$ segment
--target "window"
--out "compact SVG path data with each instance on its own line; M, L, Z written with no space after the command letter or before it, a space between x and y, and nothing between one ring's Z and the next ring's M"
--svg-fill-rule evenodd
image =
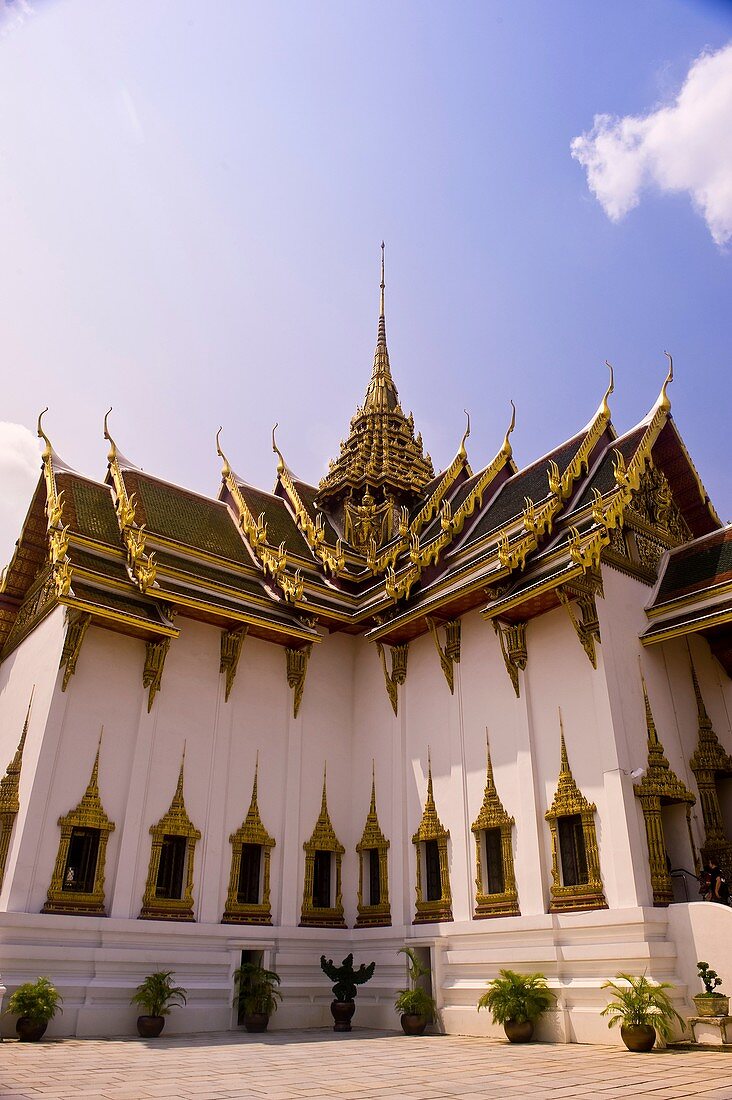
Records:
M584 834L582 826L582 819L580 814L559 817L557 822L561 864L562 886L571 886L588 884L589 878Z
M380 861L378 849L368 849L366 854L368 858L369 890L369 905L379 905L381 901L380 872Z
M242 844L241 857L237 896L237 901L242 904L259 904L260 898L260 874L262 851L262 846L254 844Z
M99 846L100 830L91 828L76 827L72 828L62 886L63 891L68 892L89 893L93 892L95 879Z
M182 898L184 870L186 856L187 838L182 836L164 834L162 842L160 859L156 883L155 894L156 898L177 899Z
M425 845L426 893L426 901L439 901L442 897L442 888L439 849L438 841L433 839L425 841Z
M505 885L502 845L502 831L500 827L494 827L484 831L485 860L487 895L504 893Z
M314 854L313 881L313 908L330 908L331 904L331 852L317 850Z

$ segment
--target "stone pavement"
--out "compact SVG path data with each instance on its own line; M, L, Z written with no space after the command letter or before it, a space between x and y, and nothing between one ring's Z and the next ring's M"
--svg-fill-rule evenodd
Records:
M358 1029L349 1035L336 1035L331 1031L283 1031L259 1036L236 1032L188 1036L172 1036L150 1041L135 1039L68 1039L29 1044L6 1041L0 1044L0 1098L7 1100L86 1098L92 1100L227 1100L234 1098L293 1100L305 1098L432 1100L449 1097L524 1097L536 1100L583 1098L653 1098L657 1100L695 1096L718 1100L732 1099L732 1058L727 1052L662 1050L649 1054L632 1054L618 1047L534 1044L514 1047L503 1041L465 1037L430 1035L418 1038Z

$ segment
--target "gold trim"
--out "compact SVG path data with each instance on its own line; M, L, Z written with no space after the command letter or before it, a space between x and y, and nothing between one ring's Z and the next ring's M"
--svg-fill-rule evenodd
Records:
M146 887L139 919L194 921L192 892L193 888L194 860L196 843L201 837L201 833L192 823L187 813L183 794L185 751L185 744L176 789L168 811L149 831L152 837L151 852ZM156 898L156 886L163 840L166 835L186 838L186 855L185 879L181 898Z
M388 886L388 850L391 842L383 835L379 824L376 805L374 765L372 761L372 781L370 806L361 838L356 847L359 863L358 901L357 905L358 915L355 927L391 926L391 915ZM363 900L364 865L364 853L373 850L378 851L379 871L380 901L375 904L365 904Z
M229 840L232 846L232 859L228 893L222 923L262 924L271 925L270 871L271 850L276 844L274 838L270 836L262 823L258 806L258 754L257 754L250 805L245 820L237 831L229 836ZM263 861L262 876L262 900L258 903L243 903L238 900L238 888L242 854L244 844L258 845L262 850Z
M499 916L520 915L512 846L512 831L516 820L507 813L500 799L495 784L487 728L486 730L486 781L482 806L478 816L471 827L476 842L476 902L474 917L479 919ZM501 848L504 883L503 892L486 894L483 886L483 858L481 848L482 833L493 828L499 828L501 833Z
M126 550L128 572L141 593L146 594L156 583L157 568L154 551L146 553L146 525L137 526L135 515L135 494L128 496L123 474L118 457L117 447L108 429L108 417L112 409L110 408L104 418L104 438L111 444L108 456L108 467L115 495L115 507L120 531Z
M390 675L388 669L384 649L384 645L380 642L376 642L376 648L381 662L387 694L396 717L398 713L398 686L403 686L406 681L409 642L391 647L391 656L392 670Z
M320 813L310 839L303 844L305 855L305 867L303 896L300 925L304 927L331 927L346 928L342 900L341 867L345 849L336 836L329 814L327 803L326 768L324 767ZM325 908L315 907L313 900L315 854L318 850L332 853L335 860L335 905Z
M545 816L551 831L552 873L550 912L608 908L603 890L595 823L596 805L588 801L578 788L569 765L560 710L559 714L560 730L560 756L561 762L558 783L552 804ZM561 879L558 821L562 817L580 815L584 841L588 878L587 883L563 886Z
M115 830L115 824L108 818L101 803L98 784L99 759L102 739L101 734L89 782L81 800L73 810L58 819L61 836L54 870L43 909L43 913L106 915L104 886L106 850L109 834ZM97 830L99 834L98 848L93 887L92 891L80 893L64 890L64 878L73 828L84 828Z
M428 749L428 775L426 799L421 820L417 830L411 839L416 851L416 908L413 924L453 921L448 858L448 847L449 831L444 828L438 816L434 799L431 766L431 757ZM439 857L441 893L440 899L428 900L424 897L422 881L422 857L424 853L423 844L433 840L437 841Z
M454 694L454 665L460 661L461 641L461 619L457 619L444 622L445 634L445 645L443 650L438 633L438 623L429 615L426 620L440 660L440 664L451 694Z
M19 743L13 758L8 765L0 784L0 889L3 881L13 826L20 808L19 789L23 753L26 740L35 685L32 689L27 711Z
M297 717L301 705L308 665L312 649L312 643L298 649L285 647L288 686L293 690L293 717Z
M152 707L156 694L160 690L164 666L170 644L170 638L166 637L158 641L146 641L146 654L143 672L143 687L149 689L147 710L149 714Z
M228 701L235 679L242 648L248 629L246 625L240 628L232 630L222 630L220 640L220 674L225 674L225 701Z
M68 607L66 613L66 630L59 667L65 669L62 681L62 692L66 691L71 676L75 673L76 665L85 636L91 621L90 613L74 615Z
M508 623L502 623L497 617L491 620L498 637L505 666L512 683L517 698L520 697L520 686L519 671L524 671L527 664L528 656L526 642L526 622Z
M599 574L594 574L599 585L599 589L565 583L557 587L556 592L558 598L566 609L574 630L584 650L594 669L597 669L597 659L595 643L601 641L599 622L596 603L596 591L603 592ZM576 601L580 611L581 619L577 618L572 606L572 601ZM593 577L592 573L586 575Z

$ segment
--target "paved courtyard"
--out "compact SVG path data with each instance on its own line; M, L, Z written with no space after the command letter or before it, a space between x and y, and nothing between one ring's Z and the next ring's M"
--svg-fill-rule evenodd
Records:
M499 1041L465 1037L428 1036L413 1039L375 1031L358 1030L347 1036L327 1031L278 1032L262 1036L229 1033L163 1038L154 1042L133 1039L48 1041L33 1045L7 1041L0 1045L0 1097L4 1100L85 1097L89 1100L227 1100L231 1098L266 1098L270 1100L305 1098L399 1098L403 1100L436 1100L447 1097L526 1097L535 1100L600 1097L669 1098L704 1096L720 1100L732 1097L732 1056L722 1051L663 1051L636 1056L620 1048L537 1044L515 1047Z

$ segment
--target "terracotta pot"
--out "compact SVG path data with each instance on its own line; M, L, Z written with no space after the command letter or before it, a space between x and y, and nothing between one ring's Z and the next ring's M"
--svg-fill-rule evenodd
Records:
M656 1034L654 1027L650 1025L639 1025L635 1026L621 1026L621 1036L628 1050L635 1052L650 1052L655 1044Z
M698 1016L703 1017L715 1017L728 1015L729 1011L729 997L724 995L715 993L709 994L698 994L693 997Z
M424 1034L427 1025L427 1021L423 1016L416 1014L402 1014L400 1020L402 1029L405 1035L415 1036Z
M247 1032L254 1033L260 1033L267 1030L269 1019L269 1015L265 1013L253 1013L244 1016L244 1025Z
M44 1034L47 1028L48 1021L35 1019L31 1017L24 1016L19 1018L16 1023L16 1031L20 1041L29 1042L39 1041Z
M137 1026L138 1034L143 1038L156 1038L161 1034L166 1019L162 1016L150 1015L140 1015L137 1019Z
M504 1023L504 1030L509 1041L513 1043L519 1043L528 1042L532 1039L534 1031L534 1026L533 1021L529 1020L523 1021L509 1020Z
M341 1001L333 1000L330 1005L330 1009L334 1019L334 1031L339 1032L351 1031L351 1020L355 1012L355 1001Z

